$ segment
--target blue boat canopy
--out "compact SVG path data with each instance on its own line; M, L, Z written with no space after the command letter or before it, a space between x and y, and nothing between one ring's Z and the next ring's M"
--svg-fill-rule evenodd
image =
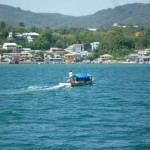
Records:
M78 74L74 74L73 77L78 78L84 78L91 77L93 76L87 73L76 73Z

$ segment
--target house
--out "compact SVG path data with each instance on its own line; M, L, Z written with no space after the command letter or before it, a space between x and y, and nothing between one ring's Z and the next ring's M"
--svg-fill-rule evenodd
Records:
M85 44L87 45L83 44L74 44L70 46L65 49L66 51L70 53L71 54L67 54L64 56L64 60L66 63L75 62L79 62L83 60L84 58L84 57L88 56L88 52L91 51L92 45L90 44ZM98 46L99 42L94 42L93 45L93 49Z
M59 64L64 62L64 58L62 56L58 55L50 56L52 55L45 55L44 57L44 61L47 63L59 63Z
M35 32L31 32L27 33L22 33L24 34L17 33L15 36L15 37L17 40L28 39L26 40L30 43L34 41L36 39L34 38L38 38L36 37L40 35L39 34Z
M22 50L22 46L21 45L17 45L16 47L16 51L13 52L21 52Z
M143 56L149 54L150 54L150 49L146 49L142 50L139 50L138 53L139 56Z
M112 56L108 54L103 54L105 55L101 55L100 58L105 61L106 60L111 60L112 58Z
M66 54L65 53L64 58L65 63L70 63L74 62L74 55L72 54Z
M27 33L23 33L23 37L27 38L27 39L29 43L33 42L35 39L35 37L36 39L38 35L39 37L39 34L35 32L31 32Z
M22 51L20 54L20 56L19 60L24 62L28 60L34 59L32 54L30 52L26 51Z
M32 52L31 48L22 48L23 52Z
M17 44L15 43L4 43L3 45L3 49L8 50L16 50L16 48Z
M66 51L71 52L75 52L79 53L84 51L84 45L82 44L74 44L70 46L65 49Z
M138 59L139 63L150 63L150 56L139 56Z
M130 62L137 62L138 60L138 56L140 55L136 54L131 54L127 56L127 60L125 61Z
M84 51L91 52L92 48L91 44L89 43L85 43L84 46Z
M13 32L9 32L8 37L7 35L7 40L9 40L13 39Z
M4 43L3 45L3 49L8 50L12 50L14 52L21 52L22 50L22 46L18 45L15 43Z
M81 62L83 59L82 55L84 54L80 53L73 53L74 58L74 62Z
M64 56L64 60L67 64L68 63L80 62L84 59L83 58L81 53L68 53L70 54L65 54Z
M61 48L56 48L58 47L54 48L50 48L50 53L56 54L60 54L64 53L64 50Z
M142 50L139 50L138 53L138 60L140 64L141 62L144 63L150 62L150 49L146 49Z
M99 45L99 42L93 42L92 44L91 42L92 50L96 49Z
M143 34L140 32L136 32L135 35L137 37Z

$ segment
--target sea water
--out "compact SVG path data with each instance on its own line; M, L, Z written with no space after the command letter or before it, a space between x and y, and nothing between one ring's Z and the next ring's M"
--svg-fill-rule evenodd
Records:
M66 150L74 150L78 149L83 150L145 150L150 150L150 65L128 64L58 64L44 64L24 65L21 64L17 65L0 65L0 150ZM80 86L76 87L69 87L58 84L62 82L66 76L67 78L69 70L73 70L73 73L82 72L86 72L93 75L94 80L93 85Z

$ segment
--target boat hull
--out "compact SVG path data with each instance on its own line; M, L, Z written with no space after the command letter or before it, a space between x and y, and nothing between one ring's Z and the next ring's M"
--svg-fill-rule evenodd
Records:
M94 82L91 81L89 82L77 82L79 83L72 82L68 82L60 83L61 85L68 86L79 86L90 85Z

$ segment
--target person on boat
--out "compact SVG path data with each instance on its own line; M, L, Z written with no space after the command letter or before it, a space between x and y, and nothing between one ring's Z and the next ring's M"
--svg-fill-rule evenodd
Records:
M71 69L69 73L69 79L71 83L73 80L73 73Z

